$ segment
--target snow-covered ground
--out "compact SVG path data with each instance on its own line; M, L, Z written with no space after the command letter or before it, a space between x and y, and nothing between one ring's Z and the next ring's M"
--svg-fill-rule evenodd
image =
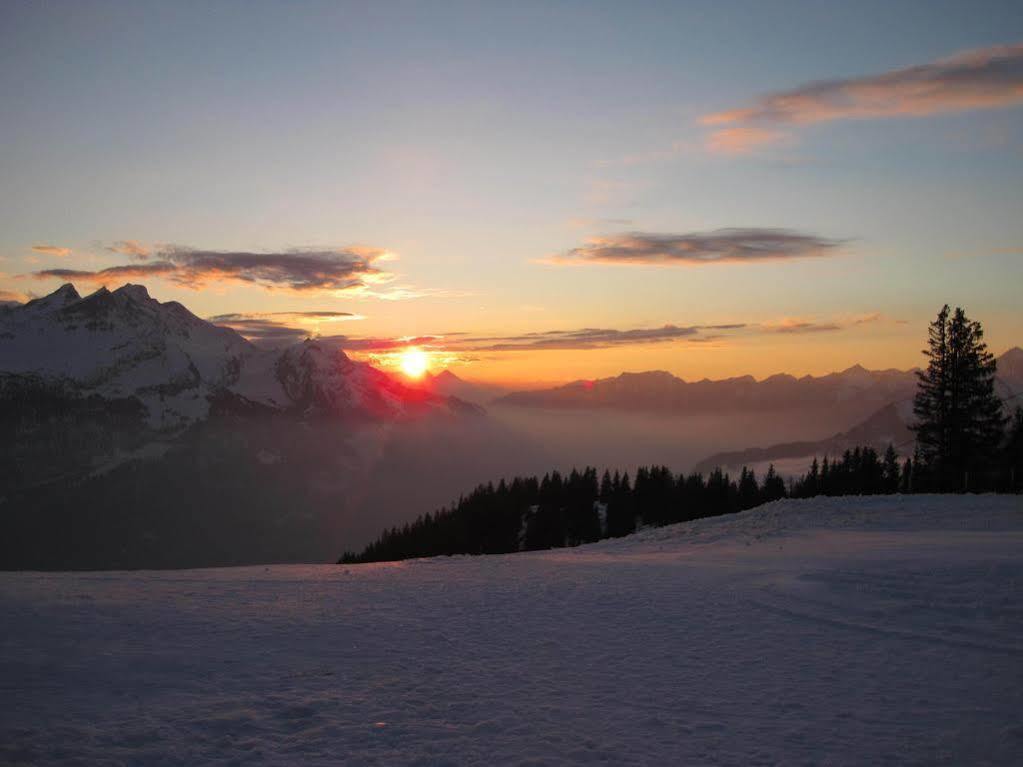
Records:
M1020 497L919 497L781 501L744 514L644 532L630 538L570 550L496 557L438 559L365 566L285 566L165 572L0 575L0 763L159 764L219 763L334 764L1019 764L1023 748L1023 502Z

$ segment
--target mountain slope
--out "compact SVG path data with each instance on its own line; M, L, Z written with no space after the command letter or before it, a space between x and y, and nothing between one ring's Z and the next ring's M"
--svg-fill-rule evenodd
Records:
M706 458L693 467L696 472L707 473L717 467L732 470L747 466L760 470L763 464L774 463L782 473L802 473L814 457L821 458L825 456L836 457L841 456L845 450L869 446L880 452L884 452L888 444L899 445L904 453L914 437L908 426L911 415L910 402L905 401L886 405L862 422L848 430L823 439L781 443L762 448L755 448L717 453ZM793 466L782 465L782 461L794 461Z
M143 286L126 285L110 293L105 287L82 299L71 285L65 285L48 296L0 313L0 374L29 374L67 385L72 389L110 399L137 398L147 409L150 426L157 429L177 428L207 416L209 395L233 383L244 360L255 351L253 346L234 331L205 322L174 301L162 304L150 297Z

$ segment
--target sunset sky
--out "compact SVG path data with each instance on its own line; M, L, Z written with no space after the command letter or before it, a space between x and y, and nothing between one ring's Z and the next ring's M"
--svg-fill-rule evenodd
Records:
M344 335L352 352L387 364L386 354L411 342L429 352L434 370L449 365L462 377L510 382L557 381L663 368L689 379L782 372L818 374L860 363L872 368L917 366L929 319L948 301L984 323L993 352L1023 343L1023 14L1019 2L331 3L31 3L6 1L0 13L0 300L26 300L72 281L80 292L141 282L160 300L179 300L197 314L273 340Z

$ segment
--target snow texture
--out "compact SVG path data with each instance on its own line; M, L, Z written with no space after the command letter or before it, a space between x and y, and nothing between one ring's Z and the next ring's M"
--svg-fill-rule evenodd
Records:
M279 566L166 572L11 574L0 575L0 672L5 696L0 727L0 762L118 764L378 764L382 765L699 764L1018 764L1023 748L1023 501L1018 497L916 496L781 501L742 514L664 528L576 549L492 557L460 557L363 566Z

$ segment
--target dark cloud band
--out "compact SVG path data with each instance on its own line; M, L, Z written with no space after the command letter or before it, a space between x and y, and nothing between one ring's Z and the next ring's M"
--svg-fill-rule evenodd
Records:
M752 262L824 256L833 253L842 242L784 229L746 228L730 228L704 233L669 234L636 232L625 234L593 237L581 246L555 257L553 261L560 263L586 263L632 265L667 265Z
M373 264L388 253L382 249L358 247L332 250L294 250L266 253L235 251L227 252L168 246L154 254L158 261L111 267L96 271L52 269L35 272L34 276L41 279L54 277L102 284L128 278L161 277L191 288L198 288L212 281L233 281L256 284L269 288L283 288L298 291L327 290L347 290L364 287L370 282L381 279L385 274Z

